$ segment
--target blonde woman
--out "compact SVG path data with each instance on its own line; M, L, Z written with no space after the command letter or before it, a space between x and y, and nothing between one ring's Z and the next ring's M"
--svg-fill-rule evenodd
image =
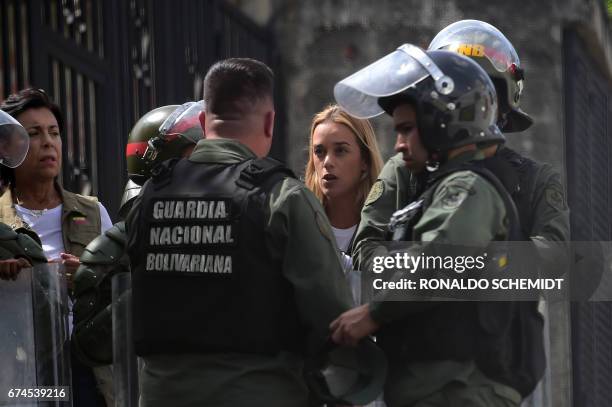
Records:
M305 171L305 183L321 201L332 226L339 249L349 254L354 234L359 223L361 210L365 200L382 167L382 160L373 129L368 121L352 117L336 105L330 105L314 116L311 127L309 146L309 158Z

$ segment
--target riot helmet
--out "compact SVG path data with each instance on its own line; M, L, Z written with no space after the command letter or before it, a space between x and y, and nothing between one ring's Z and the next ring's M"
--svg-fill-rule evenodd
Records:
M484 68L496 87L499 99L499 109L498 126L505 132L519 132L525 130L531 126L533 119L520 109L520 99L524 84L524 73L518 56L512 44L498 29L487 23L477 20L464 20L453 23L442 30L434 37L427 50L443 49L460 53L471 58Z
M0 164L10 168L16 168L23 162L29 149L29 136L24 128L19 122L6 112L0 110Z
M502 143L505 139L496 124L497 112L497 98L495 88L485 71L471 59L457 53L446 51L426 51L409 44L404 44L393 52L337 83L334 89L334 94L337 102L352 115L362 118L374 117L384 112L392 115L394 110L399 104L410 103L414 105L416 111L419 130L423 144L430 154L442 156L449 150L469 144L476 144L482 147Z
M147 113L138 120L130 132L126 149L128 176L135 184L142 185L151 175L151 169L158 164L168 159L181 156L186 147L197 144L199 140L203 138L203 132L199 120L199 115L203 108L203 102L189 102L182 105L170 105L157 108Z

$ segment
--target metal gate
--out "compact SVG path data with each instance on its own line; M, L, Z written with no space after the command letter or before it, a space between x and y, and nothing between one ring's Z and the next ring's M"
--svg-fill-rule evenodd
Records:
M609 80L596 70L597 65L585 51L585 45L574 31L569 30L564 33L564 62L566 133L566 149L568 184L568 198L571 214L572 241L612 241L612 134L611 107L612 86ZM607 302L591 303L583 302L571 304L573 403L575 407L607 407L612 405L612 394L609 387L612 382L612 303Z
M279 60L270 31L256 25L232 7L218 0L3 0L0 5L0 98L28 86L45 89L62 108L66 121L66 129L63 135L63 170L61 176L64 186L70 191L97 195L114 218L126 178L124 148L128 133L137 118L154 107L173 103L177 104L202 97L202 80L209 66L217 60L232 56L254 57L267 63L274 69L278 67ZM272 153L279 158L284 157L283 129L284 115L282 100L278 99L276 135Z

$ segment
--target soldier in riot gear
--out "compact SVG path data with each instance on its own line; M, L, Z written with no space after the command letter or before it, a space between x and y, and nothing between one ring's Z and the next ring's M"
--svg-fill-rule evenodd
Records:
M521 66L520 60L514 47L498 29L487 23L476 20L462 20L447 26L436 35L429 45L428 50L443 49L456 52L469 57L479 64L487 73L495 86L498 96L499 107L498 118L498 126L504 133L520 132L529 128L533 123L533 119L519 108L524 86L524 71Z
M410 206L406 227L398 238L416 242L408 250L414 254L426 252L437 243L468 244L484 248L495 240L520 240L518 214L501 177L484 167L484 149L504 143L504 137L497 126L497 98L494 86L484 70L469 58L449 51L427 51L405 44L397 50L338 83L334 91L337 102L350 113L360 117L372 117L385 111L392 116L399 137L413 137L414 145L421 143L427 152L427 183L416 204ZM334 341L350 344L371 333L376 333L380 345L387 354L390 362L384 396L389 406L447 406L450 401L472 406L518 406L522 398L531 392L543 374L542 323L530 326L533 335L526 344L513 330L517 320L522 327L522 315L517 315L513 302L501 303L500 307L482 302L424 302L394 301L393 290L381 290L373 301L345 313L331 324ZM528 355L513 353L513 349L536 349Z
M42 250L38 236L31 230L24 228L14 230L8 225L0 222L0 279L14 279L20 269L42 263L46 263L46 258ZM19 166L27 155L29 144L29 136L23 126L11 116L0 109L0 164L12 168ZM8 183L0 179L0 195L5 189Z
M81 263L75 275L75 293L73 345L80 359L88 365L94 367L97 376L103 376L102 370L95 367L111 364L113 359L113 348L111 314L111 279L116 273L129 272L129 263L125 252L126 240L125 226L122 220L91 242L85 249L80 259ZM153 109L138 120L129 135L126 151L129 181L126 185L119 213L124 217L129 210L142 185L150 176L153 169L167 159L189 155L203 135L198 116L202 108L202 102L189 102L182 105L170 105ZM98 377L99 381L103 381L106 385L110 385L110 378ZM108 396L111 391L107 388L104 395Z
M538 250L539 257L546 270L564 270L569 236L569 210L566 204L565 194L560 175L551 165L539 163L521 155L506 146L492 146L484 151L486 156L501 158L509 164L505 166L506 177L517 179L510 193L519 211L523 235L530 238ZM519 108L524 84L524 73L518 56L513 46L501 32L490 24L475 20L464 20L449 25L437 34L428 49L445 49L463 54L475 61L488 73L497 91L499 111L497 125L505 133L525 131L534 121ZM358 268L367 269L375 246L374 242L386 240L388 220L392 213L414 200L421 193L428 174L424 171L425 161L410 147L410 140L399 140L395 148L399 152L386 163L362 211L361 222L356 233L353 260Z
M167 162L144 186L127 218L128 250L131 262L135 348L145 365L139 373L141 406L189 406L193 405L295 407L308 405L308 392L301 374L308 341L315 350L327 339L329 321L350 307L351 295L345 281L331 229L322 207L314 195L279 162L266 157L271 147L274 123L273 74L265 64L248 58L233 58L217 62L209 70L204 80L205 110L200 117L207 138L199 143L189 158Z

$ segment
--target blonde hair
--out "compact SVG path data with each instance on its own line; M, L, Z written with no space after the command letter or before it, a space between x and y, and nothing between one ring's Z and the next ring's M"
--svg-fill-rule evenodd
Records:
M315 129L318 125L327 122L331 122L345 125L352 132L356 139L360 149L361 156L367 164L367 175L361 182L357 196L357 204L362 207L370 190L382 168L383 163L373 128L368 120L360 119L353 117L343 110L337 105L329 105L323 110L315 115L313 118L310 131L308 161L305 170L305 184L311 190L325 207L326 201L317 179L313 157L313 137Z

